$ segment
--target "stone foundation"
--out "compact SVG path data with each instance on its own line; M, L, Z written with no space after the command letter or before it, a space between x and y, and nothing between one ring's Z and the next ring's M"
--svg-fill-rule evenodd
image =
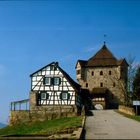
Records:
M11 125L23 123L39 121L50 120L58 118L67 117L75 116L77 115L77 111L75 106L62 106L64 107L56 106L50 106L46 107L45 105L44 109L42 106L37 106L36 110L32 110L24 111L26 110L12 111L10 112L10 116L9 125Z
M129 107L121 105L119 105L119 111L125 113L129 115L135 115L135 111L134 108Z
M22 123L26 123L30 121L29 116L29 111L23 110L17 110L15 111L10 111L10 116L9 125L19 124Z

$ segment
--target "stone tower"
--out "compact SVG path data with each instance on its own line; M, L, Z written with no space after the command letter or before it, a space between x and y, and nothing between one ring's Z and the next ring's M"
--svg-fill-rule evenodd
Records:
M78 60L76 64L76 76L77 80L83 89L84 89L88 90L91 96L94 106L100 106L103 108L117 108L119 104L123 104L125 102L127 91L127 75L128 65L125 59L122 59L118 60L104 44L103 46L94 56L87 60Z

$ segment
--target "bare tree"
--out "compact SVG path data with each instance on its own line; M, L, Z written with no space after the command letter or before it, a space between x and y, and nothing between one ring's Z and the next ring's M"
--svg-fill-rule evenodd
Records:
M133 86L133 82L135 75L137 67L136 63L135 62L135 57L133 57L130 53L127 59L127 62L129 66L128 69L128 84L127 82L128 87L127 88L128 92L128 96L133 96L131 95L133 88L132 90Z

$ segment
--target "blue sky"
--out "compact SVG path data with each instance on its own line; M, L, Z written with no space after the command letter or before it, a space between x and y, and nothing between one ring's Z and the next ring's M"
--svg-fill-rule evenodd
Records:
M139 64L140 58L140 4L139 0L89 0L83 0L59 1L55 0L41 1L30 1L0 1L0 96L1 94L0 103L0 122L7 123L9 114L10 104L11 101L20 100L28 98L30 89L30 79L29 75L44 66L53 61L59 61L60 66L75 79L75 64L78 59L87 59L94 55L103 45L103 41L106 40L108 48L112 51L115 56L119 58L126 57L130 54L135 57L135 61ZM104 34L108 35L104 40Z

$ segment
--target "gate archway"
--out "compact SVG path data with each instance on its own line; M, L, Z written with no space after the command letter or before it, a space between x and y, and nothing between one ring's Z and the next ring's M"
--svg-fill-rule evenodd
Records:
M97 110L103 110L104 108L102 104L97 103L97 104L94 105L94 108Z

